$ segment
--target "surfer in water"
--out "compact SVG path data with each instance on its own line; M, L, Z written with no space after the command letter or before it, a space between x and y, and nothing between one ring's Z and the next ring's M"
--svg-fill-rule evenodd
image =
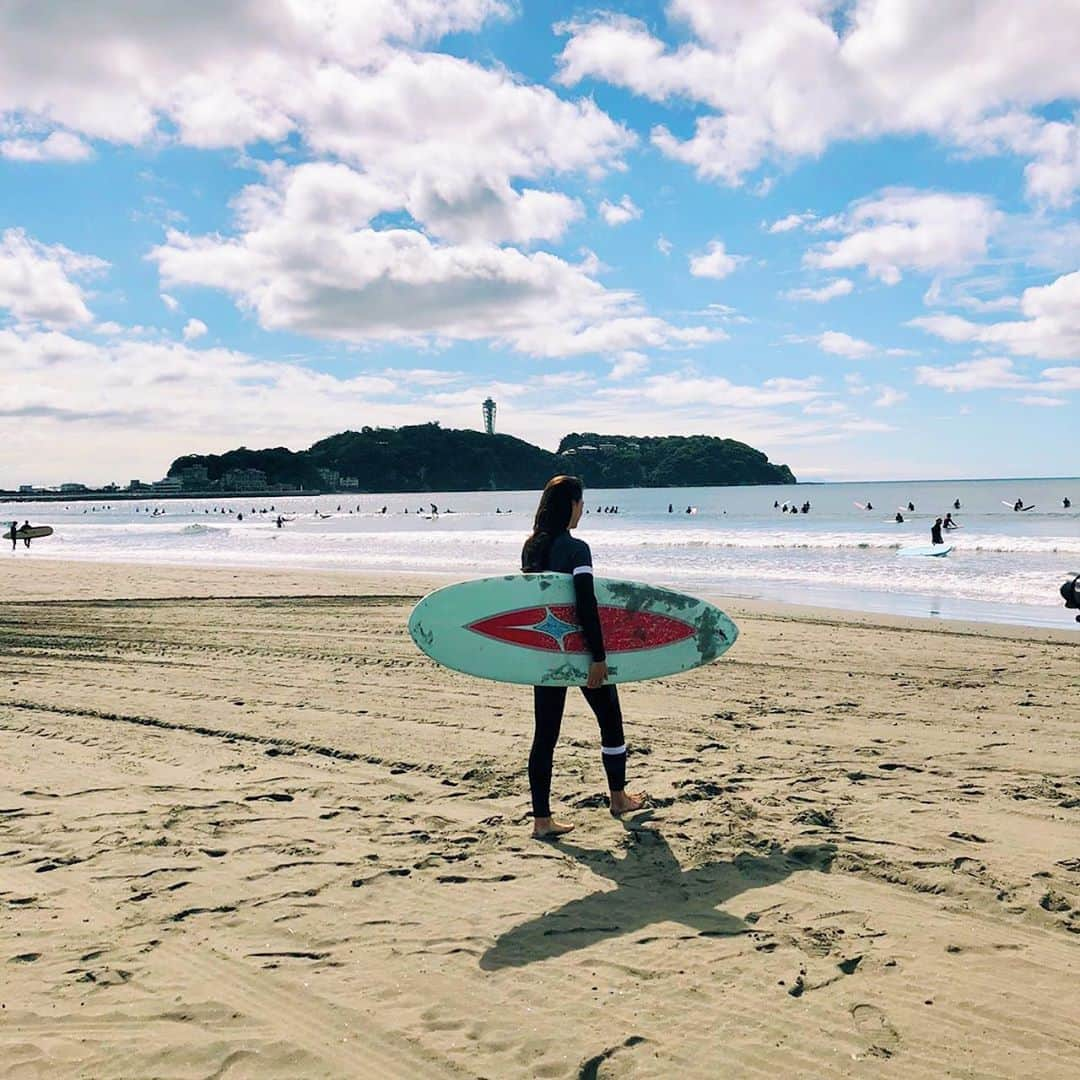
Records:
M610 812L617 817L644 807L644 796L625 792L626 750L617 687L605 683L608 673L601 625L595 596L591 552L586 543L571 536L584 511L582 481L571 476L556 476L546 484L535 515L533 530L522 549L522 571L526 573L557 572L573 574L576 614L592 657L587 684L581 689L600 726L602 758L610 793ZM574 825L553 819L549 803L554 751L559 737L566 696L566 686L534 686L535 729L528 764L535 838L556 837L572 830Z
M942 533L943 521L939 516L935 521L931 529L931 541L932 545L940 545L944 544Z

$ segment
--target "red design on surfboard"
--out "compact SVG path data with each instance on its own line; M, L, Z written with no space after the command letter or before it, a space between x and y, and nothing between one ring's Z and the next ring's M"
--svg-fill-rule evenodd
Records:
M467 625L467 629L498 641L546 651L569 653L587 653L588 649L573 605L550 605L518 609L493 615ZM598 609L606 652L613 653L660 648L693 637L696 630L691 624L667 615L644 611L631 611L625 608L600 605Z

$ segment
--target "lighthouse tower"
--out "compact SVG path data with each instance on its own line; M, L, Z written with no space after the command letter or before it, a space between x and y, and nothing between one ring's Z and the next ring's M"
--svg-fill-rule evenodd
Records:
M484 420L484 427L487 434L494 435L494 428L496 408L496 403L492 398L488 397L482 404Z

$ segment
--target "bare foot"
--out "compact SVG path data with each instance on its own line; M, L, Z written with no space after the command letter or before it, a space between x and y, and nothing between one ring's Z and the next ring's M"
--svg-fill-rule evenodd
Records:
M647 795L643 793L635 794L624 792L611 792L610 797L610 811L612 816L619 817L625 814L643 809L646 803Z
M557 837L570 832L575 828L573 824L556 821L552 818L535 818L532 836L536 839L544 839Z

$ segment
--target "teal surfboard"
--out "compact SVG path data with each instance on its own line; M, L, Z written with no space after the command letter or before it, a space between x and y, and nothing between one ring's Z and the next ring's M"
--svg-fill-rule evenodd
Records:
M441 588L425 596L415 607L408 622L410 637L423 652L446 667L486 679L529 685L584 685L591 659L575 613L572 575L547 573L511 575L473 580ZM660 587L634 582L596 578L594 585L607 656L609 683L622 683L662 677L705 665L723 654L739 635L736 626L719 608L698 599Z
M915 546L902 548L897 551L897 556L914 557L941 557L946 556L955 549L951 545L928 545L924 546Z

